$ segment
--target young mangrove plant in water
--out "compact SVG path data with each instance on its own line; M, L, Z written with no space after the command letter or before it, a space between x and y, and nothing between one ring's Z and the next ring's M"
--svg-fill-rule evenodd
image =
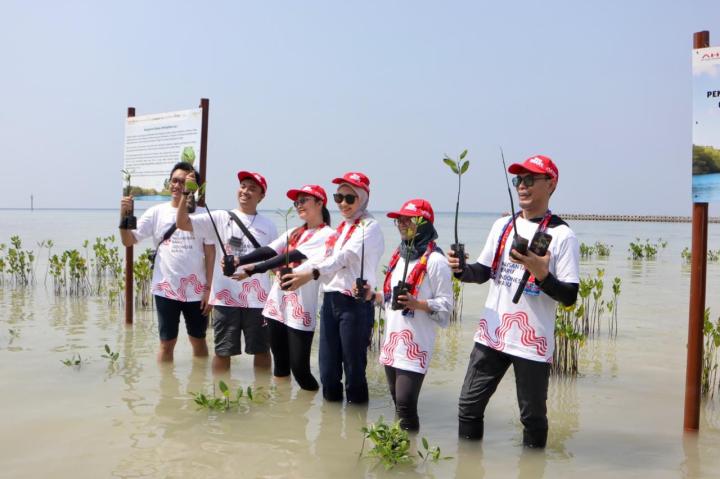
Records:
M197 406L197 410L222 411L228 411L232 409L237 409L242 405L247 405L254 402L255 403L262 402L262 400L270 398L272 394L264 392L261 387L254 391L251 385L244 389L241 385L233 394L228 386L223 380L219 380L218 387L221 394L218 398L216 395L215 385L213 383L213 391L211 396L201 392L189 392Z
M27 286L34 282L34 276L33 274L35 257L33 251L27 251L22 248L22 242L18 234L10 237L11 246L7 252L5 268L15 286Z
M651 243L649 239L645 239L645 244L641 242L640 238L636 238L636 242L630 242L628 249L632 260L640 260L644 259L649 260L654 260L657 256L658 250L666 248L668 243L660 238L658 239L657 243Z
M71 357L67 359L61 360L61 363L69 367L75 367L79 369L82 363L82 359L79 353L74 353Z
M432 462L437 462L442 459L451 459L451 457L442 457L439 446L430 447L426 438L422 438L423 451L417 450L417 456L412 455L410 449L410 440L408 432L401 429L399 421L389 424L385 422L382 415L377 421L361 428L363 435L363 441L358 458L363 458L366 440L370 440L373 444L373 448L369 451L367 456L378 460L376 466L382 464L388 470L399 465L412 465L416 463L416 457L423 459L423 465L428 459Z
M468 150L466 149L462 151L457 159L452 159L446 154L442 161L451 169L453 173L457 175L458 181L458 186L454 225L454 235L455 243L451 245L451 249L459 259L460 263L459 268L464 269L466 263L465 256L464 244L459 242L458 233L458 226L459 206L461 190L461 177L469 169L469 160L465 160Z
M701 395L712 398L715 392L718 388L717 376L718 362L718 349L720 346L720 317L713 323L710 319L710 309L706 308L704 315L704 328L703 326L704 342L701 379Z
M105 343L104 348L105 353L100 357L102 357L108 360L111 365L115 365L119 358L119 353L117 352L113 352L107 343L106 345Z
M133 277L135 284L135 306L147 309L151 307L153 302L153 297L151 292L151 288L153 271L150 257L153 253L153 250L148 248L133 262Z
M454 303L453 304L453 310L450 318L450 322L453 323L461 320L463 308L463 298L464 284L457 278L453 274L452 279L452 286Z

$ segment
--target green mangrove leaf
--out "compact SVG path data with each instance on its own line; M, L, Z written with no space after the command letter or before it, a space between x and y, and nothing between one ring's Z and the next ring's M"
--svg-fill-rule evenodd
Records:
M181 161L187 162L188 163L192 165L194 162L196 158L195 152L193 147L192 146L188 146L183 149L181 156Z
M463 174L468 170L469 166L469 160L463 163L460 172L460 174Z
M199 189L198 185L195 181L189 180L185 182L185 188L187 191L194 192L198 190Z
M461 161L462 160L466 157L466 156L468 152L468 151L466 148L460 155L459 157Z
M422 444L425 450L427 450L429 449L429 445L427 440L424 436L422 439Z
M220 390L223 394L227 394L229 390L229 389L226 383L222 380L220 380L218 385Z
M456 162L450 158L446 156L443 158L443 162L447 165L452 168L456 165Z

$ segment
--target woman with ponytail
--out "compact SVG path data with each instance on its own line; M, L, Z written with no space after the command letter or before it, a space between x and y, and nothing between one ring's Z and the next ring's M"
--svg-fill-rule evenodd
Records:
M366 375L367 353L372 327L373 303L355 299L352 291L358 277L367 281L367 290L373 290L376 283L376 271L384 249L384 240L379 224L367 211L369 196L369 179L363 173L349 172L341 178L334 178L333 183L340 185L333 197L344 219L326 243L326 258L315 266L303 264L291 274L284 276L284 285L293 290L312 280L321 280L324 297L321 314L319 354L320 372L324 398L329 401L342 401L344 395L349 403L361 404L368 402L368 389ZM345 377L344 394L342 381L343 373Z
M417 408L419 393L432 356L437 326L446 327L453 307L452 274L446 258L436 244L437 234L433 226L434 214L430 203L422 199L413 199L405 203L399 211L388 213L387 216L395 220L401 239L390 260L384 281L383 294L386 316L384 341L379 360L384 366L389 387L402 429L414 431L420 429ZM397 297L398 308L393 310L392 303L393 288L404 278L408 292Z
M318 302L318 282L312 282L294 291L282 290L279 272L269 292L262 315L269 320L270 343L274 366L274 377L287 378L291 372L302 389L312 391L318 390L319 386L310 369L310 355L316 322ZM316 185L306 185L298 189L290 189L286 195L292 200L298 215L305 223L282 234L267 246L240 257L236 261L238 266L243 266L242 272L233 277L240 281L250 275L287 266L294 268L304 262L310 265L318 263L324 259L326 240L334 233L330 225L330 215L326 207L327 197L323 188Z

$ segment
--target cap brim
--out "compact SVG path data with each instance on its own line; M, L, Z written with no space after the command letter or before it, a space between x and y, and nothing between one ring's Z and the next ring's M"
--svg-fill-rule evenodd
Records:
M307 191L299 189L290 189L286 194L287 197L292 200L295 201L301 193L306 195L311 196L320 200L323 201L323 204L326 204L326 199L324 199L319 195L312 192Z

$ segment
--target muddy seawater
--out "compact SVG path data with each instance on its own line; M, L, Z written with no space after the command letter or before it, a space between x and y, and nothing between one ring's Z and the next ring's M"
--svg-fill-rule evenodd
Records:
M182 324L173 365L159 365L155 360L158 344L156 317L153 310L136 310L134 326L125 327L121 306L108 304L106 296L58 297L46 277L47 249L38 248L38 241L53 239L53 253L74 247L82 251L82 241L118 232L116 211L0 211L0 243L9 244L11 234L21 235L24 247L38 254L34 286L14 288L6 273L0 296L0 477L122 478L333 477L516 477L520 478L599 477L718 477L720 473L720 397L703 402L700 434L682 433L690 268L681 258L681 250L690 244L690 224L642 224L571 221L580 241L590 244L598 240L613 246L609 258L581 261L582 275L594 275L597 267L605 269L605 299L609 299L612 277L621 277L617 338L608 338L606 311L601 333L581 346L578 378L551 380L548 402L550 426L549 441L545 452L524 451L512 370L508 372L488 406L483 443L466 443L457 439L457 400L488 286L466 285L462 320L439 333L435 353L418 402L422 431L413 440L413 449L423 436L450 458L435 464L400 467L387 472L372 459L359 459L362 426L381 417L394 419L392 403L375 350L370 353L368 371L371 395L368 407L324 403L321 394L302 391L291 381L274 382L268 372L254 372L250 356L234 357L231 373L223 378L233 390L241 386L272 393L269 398L226 413L198 410L189 392L211 392L214 379L208 359L193 359ZM495 215L467 214L461 217L461 238L472 258L477 257ZM668 241L653 261L628 260L628 244L636 238ZM707 304L714 319L720 314L720 263L709 263ZM385 264L399 237L390 220L378 213L386 238ZM436 222L444 248L452 242L452 214L439 214ZM709 247L720 250L720 227L710 225ZM115 366L103 357L105 344L120 355ZM77 354L83 359L80 367L67 367L60 362ZM312 357L312 369L317 376L317 334Z

